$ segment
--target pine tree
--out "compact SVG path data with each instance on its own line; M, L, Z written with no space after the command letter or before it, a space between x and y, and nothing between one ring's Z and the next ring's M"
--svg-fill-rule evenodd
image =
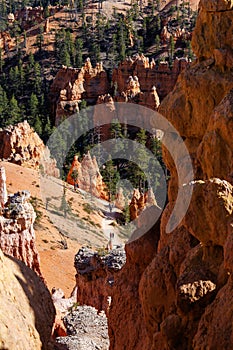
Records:
M34 68L35 63L34 56L30 51L29 58L29 64L31 69Z
M69 66L71 65L71 60L70 55L68 51L67 47L64 43L61 48L60 55L60 62L62 65Z
M159 35L156 35L155 40L156 51L158 52L160 49L160 39Z
M172 35L170 38L170 44L169 42L170 50L170 59L173 60L175 49L175 45L174 38Z
M116 191L116 185L120 178L120 176L116 169L112 160L111 156L109 156L109 160L106 162L105 166L102 171L102 174L104 181L106 184L108 188L109 196L109 200L112 201L113 199L113 195L115 195Z
M82 52L83 46L83 42L81 38L76 38L75 44L76 52L76 58L75 63L78 68L81 68L83 64L83 56Z
M34 83L33 88L35 89L33 89L36 94L40 94L41 93L42 83L41 71L41 67L39 63L35 63L34 68L34 77L33 81Z
M6 122L7 113L8 109L8 101L6 92L4 90L0 84L0 124L1 126L5 126Z
M33 93L32 93L30 97L29 107L30 109L30 113L32 124L35 120L35 119L38 115L38 106L39 104L37 96Z
M20 121L20 109L18 105L18 103L14 95L13 95L9 102L8 115L7 124L14 124Z
M37 116L36 115L35 120L33 124L33 126L35 130L39 136L42 136L43 133L42 124L41 120L39 116Z
M79 174L77 169L74 169L72 173L71 172L71 176L74 181L74 184L75 190L78 183L78 178Z

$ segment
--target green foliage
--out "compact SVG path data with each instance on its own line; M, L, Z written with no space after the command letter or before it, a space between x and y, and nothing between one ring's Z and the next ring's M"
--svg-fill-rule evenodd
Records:
M101 173L104 181L107 186L107 187L109 194L109 198L111 202L113 198L114 197L112 196L116 194L116 185L120 179L120 176L116 166L115 166L113 161L111 158L111 156L109 156L109 160L108 160L103 168Z
M84 203L83 205L83 209L87 214L91 214L92 212L92 208L90 204L88 203Z
M104 247L99 247L101 248L97 248L97 252L98 256L103 257L109 254L108 250Z
M130 222L130 210L129 205L126 205L123 210L124 223L127 224Z
M77 37L75 41L75 47L76 51L75 62L76 67L81 68L81 67L83 64L83 56L82 52L83 48L83 43L82 39Z
M71 174L71 178L73 179L76 184L78 179L79 174L77 169L74 169L72 173Z
M71 213L71 209L69 204L68 203L66 199L66 190L64 185L64 189L63 194L61 200L60 210L62 211L65 218L66 218L68 213Z
M42 218L43 214L41 210L39 210L39 208L40 200L36 197L31 197L30 199L30 203L31 203L36 214L36 218L35 222L37 225L41 223L40 222Z
M9 102L8 121L6 121L10 124L14 124L20 121L20 109L18 105L18 103L14 95L13 95L10 100Z

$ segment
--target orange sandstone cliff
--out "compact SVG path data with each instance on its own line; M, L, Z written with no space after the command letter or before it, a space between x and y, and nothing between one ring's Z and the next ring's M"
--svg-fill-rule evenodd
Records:
M57 177L59 176L59 171L56 166L56 161L50 157L50 152L33 128L32 129L26 120L22 122L15 125L10 125L0 130L0 159L1 159L20 165L33 168L39 169L40 166L43 166L43 169L46 174Z
M233 111L233 2L224 0L201 0L197 22L192 41L193 49L197 57L196 61L180 75L174 89L161 103L160 113L172 123L183 139L193 161L194 181L186 186L192 186L193 194L190 206L183 220L176 229L167 234L165 229L176 199L178 182L176 169L173 161L167 150L163 150L164 160L171 173L168 191L168 203L159 222L145 235L136 241L126 245L127 262L117 276L112 293L112 302L109 314L110 350L128 349L141 350L196 349L231 349L233 342L233 282L232 278L233 262L232 256L233 240Z
M100 173L98 165L95 157L92 158L89 152L84 156L80 164L77 156L75 156L68 174L67 178L67 182L72 185L76 182L79 188L88 192L95 196L100 198L107 199L108 197L106 186L103 181L102 177ZM71 175L77 171L77 177L76 179Z

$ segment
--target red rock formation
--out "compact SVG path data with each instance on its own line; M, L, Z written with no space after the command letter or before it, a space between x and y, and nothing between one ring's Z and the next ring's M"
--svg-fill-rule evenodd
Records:
M39 168L41 164L45 173L52 176L59 177L59 171L56 167L56 161L50 158L50 153L48 149L38 135L30 126L27 121L25 121L14 126L8 126L4 129L0 130L0 158L16 164L35 168Z
M145 194L140 194L138 190L139 189L135 189L131 200L129 208L130 208L130 219L133 220L137 219L145 208L147 208L151 206L155 206L158 207L157 202L154 195L153 190L151 187Z
M79 173L81 164L78 159L78 156L74 156L74 157L71 167L67 176L67 182L72 185L76 184L74 183L80 184L80 178L79 180L80 175ZM77 172L77 178L75 182L75 179L73 177L73 172Z
M106 186L103 181L99 169L97 162L95 157L92 158L89 151L84 157L81 163L78 161L78 157L75 156L68 174L67 178L67 182L72 185L74 185L74 178L72 178L72 173L77 170L77 178L76 182L79 188L91 193L93 195L105 199L109 199L106 190Z
M160 223L146 235L135 241L126 245L127 263L116 278L109 318L110 349L158 350L179 349L232 349L232 327L233 323L232 306L233 295L232 288L232 276L233 266L232 251L233 245L232 128L233 92L232 54L233 40L232 32L233 24L233 2L222 0L217 1L201 0L199 14L193 38L193 48L198 60L190 67L181 73L174 89L161 103L160 111L175 127L183 139L193 160L194 172L194 181L184 187L184 191L192 186L193 196L188 210L182 222L174 231L167 233L166 226L174 206L177 194L177 174L175 165L167 150L163 150L164 160L171 173L168 192L169 202L164 211ZM183 163L182 154L176 161Z
M123 188L122 190L121 186L116 194L115 201L115 205L118 209L122 210L124 209L126 204L126 200L123 193Z
M7 32L0 32L0 48L4 50L6 52L8 52L14 45L13 41L9 33Z
M67 67L63 66L58 72L51 87L50 94L51 101L53 105L53 110L55 117L55 124L58 125L62 120L62 118L69 116L75 113L79 110L78 105L82 98L86 99L88 102L93 103L97 101L98 96L108 93L109 85L106 72L104 71L101 63L98 63L95 68L93 68L89 59L88 58L84 65L81 69Z
M44 8L39 6L37 7L31 7L27 6L15 12L15 19L20 22L23 29L25 30L29 29L36 24L41 24L44 20ZM60 6L48 6L49 14L51 16L55 14L57 12L63 7Z
M157 68L154 61L149 62L149 59L142 54L141 55L137 55L133 58L129 58L124 61L120 63L118 67L114 69L113 74L112 81L117 88L119 95L127 90L129 76L137 76L139 80L141 92L150 94L152 88L155 86L158 92L160 99L162 99L170 92L171 92L177 80L178 76L183 69L188 66L187 60L183 59L175 59L173 67L170 71L168 64L161 63Z
M32 206L29 202L30 194L28 191L22 191L8 197L8 201L2 206L2 212L0 216L0 247L4 253L22 261L29 267L35 271L40 276L42 276L40 270L39 255L35 246L35 234L33 226L36 216L36 215ZM4 172L1 167L0 188L5 189L2 193L2 200L5 201L6 193L5 185Z
M83 305L90 305L96 308L99 312L102 310L108 314L109 306L111 302L112 289L113 287L115 277L119 272L125 262L125 254L124 249L120 248L112 250L109 254L108 252L102 254L93 251L87 248L81 248L75 257L75 267L77 272L76 276L77 298L77 302Z

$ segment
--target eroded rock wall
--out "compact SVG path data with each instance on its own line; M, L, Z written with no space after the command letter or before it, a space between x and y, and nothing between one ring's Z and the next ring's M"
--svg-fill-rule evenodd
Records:
M26 120L25 121L17 124L13 126L11 125L5 128L0 130L0 158L16 164L30 167L34 168L38 168L41 164L45 173L52 176L59 177L59 171L56 166L56 161L50 157L49 149L45 146L43 142L35 131L30 126Z
M150 93L152 88L155 86L158 92L160 99L163 99L174 87L178 77L182 70L187 67L189 63L186 59L176 59L171 70L167 62L162 62L157 67L153 59L151 62L150 60L142 54L141 55L137 55L133 58L129 58L121 62L118 67L114 69L113 74L112 80L116 87L118 93L120 94L124 91L127 90L128 80L130 76L134 77L134 76L138 77L141 91L146 94Z
M59 71L56 76L51 87L50 93L50 97L53 107L53 111L55 118L55 125L58 125L65 118L79 111L79 104L83 98L90 103L95 103L99 95L103 95L109 92L109 84L106 73L101 63L97 63L97 67L93 68L89 59L87 59L83 67L80 69L63 66Z
M89 151L84 157L80 163L78 159L79 157L75 156L68 174L67 177L67 182L72 185L77 184L79 188L86 191L90 193L98 198L108 199L108 194L106 190L106 186L103 180L95 157L91 157ZM76 177L72 176L76 173Z
M35 232L33 226L36 216L34 209L29 201L30 197L30 193L27 191L22 191L13 195L9 195L6 203L2 207L0 217L0 247L4 253L22 261L29 267L42 277L39 260L39 255L35 245ZM4 186L4 179L0 177L0 186Z
M163 150L163 158L171 173L168 191L168 203L162 215L160 227L151 231L151 241L145 236L139 240L126 245L127 263L117 277L113 291L109 319L110 350L125 349L145 350L172 349L231 349L233 329L232 302L233 298L232 285L233 208L232 152L233 72L232 52L233 42L232 30L233 16L233 1L219 1L201 0L199 14L195 31L193 35L193 47L198 59L191 66L181 73L173 91L162 101L159 111L172 123L183 139L193 161L194 181L186 186L192 186L193 194L190 206L183 220L176 229L169 233L166 232L166 226L174 206L178 188L178 176L174 162L166 149ZM149 242L156 242L156 238L159 244L147 255ZM176 161L182 163L181 155Z

